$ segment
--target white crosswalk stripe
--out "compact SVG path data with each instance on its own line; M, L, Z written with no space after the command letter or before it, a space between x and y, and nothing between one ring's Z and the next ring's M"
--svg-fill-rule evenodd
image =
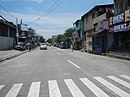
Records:
M86 78L80 78L80 79L92 92L98 97L110 97L105 93L99 88L94 84Z
M60 91L56 80L50 80L52 81L48 81L49 89L49 91L50 97L62 97Z
M122 85L122 87L124 87L130 89L130 83L127 81L123 81L126 79L130 80L129 79L129 76L125 75L119 75L118 77L111 75L112 76L107 76L103 78L101 77L94 77L91 79L96 80L96 82L94 80L93 82L87 78L79 78L79 83L83 83L85 86L87 88L92 92L94 96L99 97L111 97L111 93L112 95L116 96L119 95L121 97L130 97L130 95L127 89L127 93L126 91L119 88L118 85L115 85L111 83L113 82L118 83ZM61 80L64 82L71 94L70 96L77 97L85 97L87 96L83 93L82 89L80 89L77 85L73 80L74 79L63 79L65 80ZM61 92L65 93L65 91L60 91L65 89L61 89L62 87L59 88L59 85L57 80L48 80L48 83L45 83L48 85L49 89L46 88L49 93L49 97L61 97L63 96ZM42 90L41 86L41 82L39 81L37 82L32 82L29 88L28 93L26 97L40 97L40 90L41 92L40 87ZM19 96L18 94L20 91L20 94L23 92L19 90L24 89L24 87L22 89L23 84L24 83L17 83L19 84L15 84L10 88L12 89L9 89L8 93L4 95L1 96L4 97L15 97ZM0 85L0 93L1 91L1 90L5 89L5 85ZM106 89L104 90L103 90L104 88L100 88L99 85L103 85L105 88ZM97 87L97 84L97 80L100 84L99 83ZM122 78L119 78L119 76L124 78L120 79ZM105 90L112 90L110 91L108 91ZM113 92L113 93L110 92L112 91ZM124 80L122 79L125 78ZM107 92L103 92L105 91L106 91ZM113 94L114 93L115 93L115 95ZM106 78L108 79L105 79Z
M130 80L130 76L124 75L119 75L122 77L126 79Z
M71 93L73 96L74 97L85 97L85 96L81 91L72 80L73 79L66 79L64 80Z
M0 91L4 86L5 85L0 85Z
M112 76L106 76L109 78L117 82L118 83L122 84L123 85L128 88L130 88L130 83L124 81L116 77Z
M117 87L109 82L100 77L94 77L95 79L108 88L117 94L122 97L130 97L130 94L129 94L122 90Z
M19 84L14 84L12 88L10 90L5 97L16 97L23 84L21 83Z
M40 82L32 82L29 92L27 97L39 97L40 87Z

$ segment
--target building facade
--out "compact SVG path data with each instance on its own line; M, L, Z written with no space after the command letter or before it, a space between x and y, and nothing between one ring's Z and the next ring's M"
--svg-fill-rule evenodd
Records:
M92 33L94 29L92 15L92 10L94 9L91 9L91 10L81 17L81 18L83 21L83 25L84 31L83 29L84 33L84 48L86 52L92 52L92 37L88 35Z
M16 44L16 27L13 23L6 20L1 16L0 23L0 50L2 50L13 49Z
M108 24L108 18L113 15L113 4L107 4L109 5L104 5L96 6L95 10L93 11L93 15L94 19L93 17L94 22L93 23L94 27L94 31L89 35L92 36L92 42L93 46L92 50L93 48L93 53L100 54L107 52L107 51L110 46L109 44L110 44L109 40L111 40L111 36L108 32L108 27L109 29Z
M128 0L114 0L114 5L115 15L109 19L109 33L112 33L113 35L113 45L111 49L113 51L126 52L130 52L130 1Z
M79 50L83 48L84 47L83 42L83 21L81 20L77 20L74 24L75 32L74 31L73 35L74 44L75 46L74 45L75 49Z

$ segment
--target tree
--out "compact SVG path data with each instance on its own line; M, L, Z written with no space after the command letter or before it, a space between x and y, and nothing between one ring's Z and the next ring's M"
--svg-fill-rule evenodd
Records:
M63 41L64 41L64 35L59 34L57 37L56 42L59 43Z
M64 34L64 38L65 40L69 45L70 47L71 41L72 33L76 31L75 30L74 28L70 28L66 30Z
M50 38L45 42L52 43L52 38Z
M44 43L45 41L45 40L42 35L41 37L40 35L39 42Z

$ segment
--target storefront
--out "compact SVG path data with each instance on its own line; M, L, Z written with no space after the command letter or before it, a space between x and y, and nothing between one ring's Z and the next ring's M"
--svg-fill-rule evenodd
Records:
M125 11L124 13L114 16L109 19L109 33L112 33L113 35L113 43L112 50L119 51L126 51L130 52L130 10Z

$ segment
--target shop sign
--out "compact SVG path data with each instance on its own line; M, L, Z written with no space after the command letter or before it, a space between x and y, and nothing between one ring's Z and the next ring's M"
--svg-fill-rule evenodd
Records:
M118 25L114 26L114 32L117 32L126 31L130 30L130 22L126 23L125 23Z
M113 24L113 25L119 23L124 22L124 13L114 16L112 20Z
M130 21L130 9L128 10L126 10L125 13L125 22L126 22Z
M110 17L109 20L109 26L113 25L112 24L112 17Z

